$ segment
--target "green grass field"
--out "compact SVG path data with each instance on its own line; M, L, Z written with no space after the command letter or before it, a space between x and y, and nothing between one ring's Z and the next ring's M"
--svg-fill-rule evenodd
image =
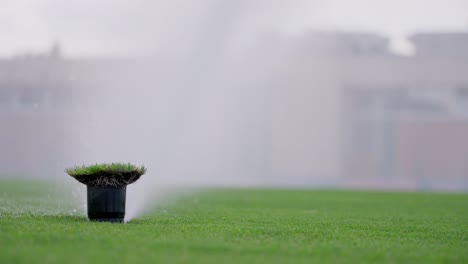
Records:
M268 190L248 189L212 190L182 198L170 206L155 208L152 213L126 224L90 223L82 212L73 214L73 205L61 199L59 194L46 184L37 182L0 181L0 263L237 263L364 263L368 262L405 263L468 263L468 194L394 193L301 190Z

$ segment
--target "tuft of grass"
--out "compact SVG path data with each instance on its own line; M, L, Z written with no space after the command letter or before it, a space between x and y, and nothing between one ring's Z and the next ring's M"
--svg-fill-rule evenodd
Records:
M126 173L131 172L137 172L142 175L146 172L146 168L143 166L136 166L130 163L101 163L99 164L98 163L88 166L84 165L66 169L66 171L69 175L74 176L92 175L101 173L118 174Z
M84 165L66 169L65 172L80 182L89 186L115 186L113 187L125 186L138 180L143 175L147 172L145 166L138 166L128 163L95 163L97 164L86 166Z

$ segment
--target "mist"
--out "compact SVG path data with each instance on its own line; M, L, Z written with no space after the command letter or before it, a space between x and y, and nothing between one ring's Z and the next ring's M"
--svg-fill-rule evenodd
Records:
M165 38L161 45L169 52L159 55L156 49L152 55L131 59L123 58L115 64L108 76L99 76L101 82L93 93L89 113L80 113L76 118L80 124L77 132L79 141L73 164L78 164L96 161L129 161L147 166L149 173L140 182L129 188L129 217L152 204L159 201L164 201L164 197L182 189L206 186L259 186L273 183L267 166L270 156L265 152L269 147L271 105L272 92L268 90L269 76L278 69L270 69L257 52L255 44L256 30L261 27L261 23L248 22L252 17L265 15L263 10L245 1L222 3L215 1L207 1L191 6L175 2L165 7L177 16L172 23L169 19L170 33L153 32L151 25L157 25L159 21L144 21L148 32L149 46L145 50L151 50L151 44ZM272 6L270 11L277 12L280 7Z
M468 102L465 95L468 90L467 32L462 29L454 36L437 30L455 27L443 22L431 32L415 33L415 27L394 26L389 29L370 11L369 21L356 23L352 29L333 26L344 9L318 1L200 1L140 1L61 2L36 6L47 25L45 35L53 36L59 42L46 53L40 43L27 54L20 53L1 60L0 117L4 120L0 140L1 173L9 177L33 177L64 182L70 186L78 186L63 172L66 167L99 162L128 162L145 165L149 171L138 182L128 187L127 218L139 216L148 208L166 201L186 191L206 187L340 188L467 190L466 139L462 132L468 129ZM376 26L361 31L361 25L373 21ZM431 50L431 40L441 48ZM467 7L459 2L451 6ZM436 132L428 135L426 128ZM402 48L397 45L403 39Z

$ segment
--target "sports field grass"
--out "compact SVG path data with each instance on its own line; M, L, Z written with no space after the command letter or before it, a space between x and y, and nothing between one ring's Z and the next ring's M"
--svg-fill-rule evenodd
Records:
M116 224L88 222L83 213L73 214L71 205L57 198L57 194L44 183L0 181L0 263L237 263L364 263L368 262L405 263L468 263L468 194L394 193L299 190L269 190L247 189L211 190L200 194L184 197L174 204L153 209L153 213L125 224Z

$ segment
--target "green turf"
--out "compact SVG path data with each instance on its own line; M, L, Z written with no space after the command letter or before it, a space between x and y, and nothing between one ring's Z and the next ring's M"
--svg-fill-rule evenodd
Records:
M113 224L88 222L80 209L78 213L73 213L73 205L58 198L61 194L41 183L33 182L12 182L0 181L0 263L235 263L364 263L368 262L405 263L468 263L468 194L393 193L293 190L213 190L197 195L187 196L170 206L155 208L152 214L134 220L127 224Z

